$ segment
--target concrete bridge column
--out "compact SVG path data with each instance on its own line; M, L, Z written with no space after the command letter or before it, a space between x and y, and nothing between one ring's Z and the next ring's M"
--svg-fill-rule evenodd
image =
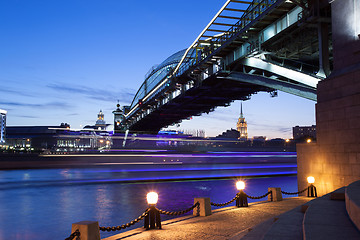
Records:
M316 105L316 114L317 142L312 144L301 144L297 145L298 158L298 183L299 191L307 187L306 177L310 175L315 177L315 185L319 195L322 195L360 179L360 0L335 0L331 2L332 14L332 27L334 70L328 78L320 82L317 87L318 101Z

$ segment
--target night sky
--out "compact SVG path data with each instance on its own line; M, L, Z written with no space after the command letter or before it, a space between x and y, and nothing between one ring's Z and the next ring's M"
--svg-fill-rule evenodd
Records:
M147 1L95 0L2 0L0 6L0 107L8 111L7 126L24 125L58 125L63 122L69 123L72 128L80 128L88 124L94 124L100 109L104 112L106 122L113 123L112 113L119 99L121 105L129 105L144 79L144 76L153 65L158 64L172 54L189 46L226 1L222 0L171 1L159 0ZM315 124L315 102L285 93L279 91L279 96L272 99L268 93L255 94L250 100L243 103L244 115L248 124L249 137L260 136L288 138L292 136L292 127L298 125L302 126ZM207 136L215 136L228 129L235 128L240 111L240 102L236 101L230 107L217 109L212 113L184 121L177 129L204 129Z

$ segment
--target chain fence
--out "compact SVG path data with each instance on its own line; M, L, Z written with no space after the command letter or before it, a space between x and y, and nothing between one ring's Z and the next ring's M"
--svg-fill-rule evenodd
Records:
M223 203L215 203L211 202L209 203L213 206L220 207L228 205L235 201L235 200L239 198L239 194L237 194L234 198L227 202Z
M80 240L80 232L78 228L76 231L75 231L67 238L64 240L74 240L75 239L76 240Z
M296 195L304 192L309 189L307 188L309 187L306 188L303 190L297 192L289 193L291 192L281 191L281 193L288 195Z
M110 232L111 231L115 231L128 228L129 227L135 224L140 221L145 217L147 216L149 212L149 208L145 210L144 213L134 220L128 223L122 225L110 227L100 227L98 228L102 231L106 231Z
M200 209L200 203L198 202L197 201L194 205L187 209L182 211L172 212L166 211L159 209L156 208L156 210L158 210L160 214L170 215L174 216L175 215L182 215L189 212L195 208L196 206L197 208L197 210L198 214L196 215L199 215Z
M107 232L113 231L117 231L123 229L125 229L137 223L143 219L149 214L150 208L149 208L145 210L144 213L134 220L128 223L122 225L110 227L99 227L99 230L102 231L109 231ZM195 208L197 207L197 215L199 215L200 211L200 203L198 202L197 201L194 205L187 209L182 211L174 212L165 211L160 209L156 209L160 214L171 215L181 215L189 212ZM73 240L71 239L65 239L68 240Z
M148 208L137 218L132 221L122 225L110 227L99 227L100 232L101 231L115 231L128 228L129 227L137 223L143 219L149 214L150 208ZM189 212L197 207L197 216L201 215L200 214L200 203L196 202L194 205L189 208L182 211L176 211L172 212L159 209L155 208L160 214L171 215L171 216L178 215L182 215ZM230 204L236 200L241 196L238 192L235 197L229 201L224 203L218 203L211 202L209 203L213 206L220 207L225 206ZM80 240L80 232L78 229L75 231L67 238L64 240ZM265 197L273 193L270 191L261 196L251 196L244 193L244 196L251 199L260 199ZM292 192L292 193L284 191L280 192L287 195L294 195L299 194L304 192L309 189L308 188L304 188L306 189L296 192Z
M272 193L270 190L269 192L268 192L265 194L261 196L256 197L248 195L245 193L245 195L247 198L254 199L260 199L265 197Z

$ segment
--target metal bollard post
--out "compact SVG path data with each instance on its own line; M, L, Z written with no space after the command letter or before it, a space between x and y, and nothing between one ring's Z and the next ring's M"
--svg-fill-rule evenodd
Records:
M310 184L310 186L308 188L307 196L310 197L317 197L317 192L316 187L312 184Z
M146 230L158 228L161 229L161 219L159 211L156 209L155 205L150 205L150 209L147 216L145 217L144 222L144 228L146 228Z
M146 230L158 228L161 229L161 221L160 214L159 210L155 207L158 200L158 194L154 192L151 192L147 194L147 201L149 205L149 209L150 208L148 213L144 220L144 228L146 228Z
M247 197L243 190L240 190L239 194L238 192L238 198L236 200L236 206L239 207L248 207L248 202Z
M315 181L315 178L313 176L309 176L308 178L307 176L307 180L310 185L308 187L307 196L310 197L317 197L317 194L316 187L313 185Z

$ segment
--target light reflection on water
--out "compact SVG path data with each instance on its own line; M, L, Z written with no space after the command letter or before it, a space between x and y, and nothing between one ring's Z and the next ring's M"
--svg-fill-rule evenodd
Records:
M288 161L281 160L281 163L269 165L261 168L255 164L241 165L241 163L213 164L160 165L112 166L75 169L44 169L0 171L0 239L43 240L64 239L70 235L72 223L85 220L98 221L101 226L114 226L126 223L139 216L147 208L146 199L146 193L150 191L157 191L159 195L158 207L165 210L172 211L184 210L192 205L194 197L210 197L211 201L220 203L225 202L233 198L236 192L235 184L236 178L221 180L210 180L159 182L153 183L135 182L140 179L160 179L194 177L204 177L241 176L241 174L258 175L282 174L287 172L296 173L296 158L291 157ZM297 191L297 180L295 176L284 176L246 179L246 193L255 196L263 195L269 187L280 187L286 191L293 192ZM115 233L101 233L102 239ZM122 180L130 179L134 182L127 183ZM141 222L133 227L141 227ZM163 214L162 219L168 219Z

